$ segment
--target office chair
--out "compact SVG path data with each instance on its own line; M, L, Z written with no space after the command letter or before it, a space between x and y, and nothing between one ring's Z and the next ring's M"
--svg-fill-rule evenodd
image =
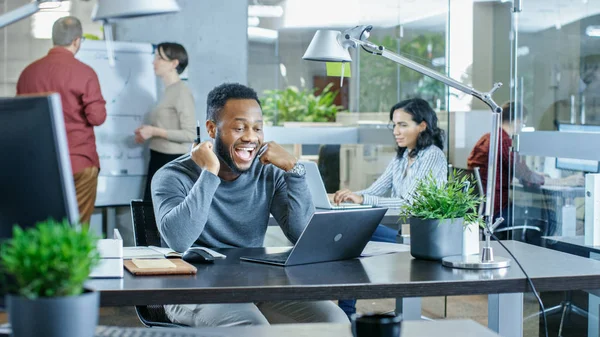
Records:
M153 206L151 201L136 200L132 200L131 205L132 221L133 225L134 241L136 246L161 246L161 242L164 244L157 227L154 214ZM170 321L165 312L163 305L136 305L135 310L137 315L142 324L147 327L185 327L185 325L177 324Z
M538 217L531 216L529 207L525 207L523 214L524 225L514 226L508 225L507 227L496 229L493 233L513 232L521 230L520 241L525 242L530 241L527 230L535 232L540 239L548 229L548 221ZM485 196L485 193L482 182L479 167L474 167L473 169L463 170L467 173L471 174L475 179L477 187L475 190L479 196ZM479 204L478 214L482 216L485 208L485 203L483 202ZM536 226L529 223L532 221L542 224L542 226ZM507 218L505 221L509 221Z

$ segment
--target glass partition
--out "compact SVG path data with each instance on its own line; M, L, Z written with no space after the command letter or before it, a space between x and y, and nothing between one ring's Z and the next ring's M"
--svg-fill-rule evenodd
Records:
M443 73L447 72L448 29L450 8L448 0L431 0L419 6L403 1L377 0L340 1L284 0L270 6L281 8L281 15L276 17L254 12L258 9L251 3L249 7L249 45L248 78L249 85L256 89L262 99L265 118L272 127L306 128L304 142L286 146L304 159L319 161L328 192L334 192L342 187L357 190L364 189L378 178L396 154L392 132L386 128L391 107L401 100L414 97L426 99L438 114L440 127L446 131L445 153L448 149L448 88L443 84L377 55L361 50L351 50L350 77L341 78L327 69L327 64L301 60L317 29L343 30L359 25L373 25L370 41ZM310 128L356 128L355 133L369 136L355 137L356 143L342 143L316 137ZM268 31L272 39L260 38Z
M600 12L600 2L556 0L547 3L524 1L523 10L513 14L513 53L514 68L511 98L522 104L514 111L513 122L519 136L515 165L525 164L542 183L531 182L514 167L515 177L512 183L512 209L514 213L513 225L532 225L532 230L514 232L521 238L538 243L541 236L584 236L584 174L597 173L599 157L594 134L600 133L600 102L598 98L600 47L600 35L597 24Z

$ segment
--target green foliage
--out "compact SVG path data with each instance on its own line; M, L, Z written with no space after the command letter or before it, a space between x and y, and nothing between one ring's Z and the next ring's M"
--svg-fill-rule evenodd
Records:
M361 51L360 58L360 92L359 111L366 112L387 112L396 103L401 100L417 96L433 103L439 98L443 104L447 89L444 84L380 56L372 55ZM444 65L436 66L431 65L432 58L445 56L445 35L438 33L422 33L407 41L388 36L379 39L375 36L370 37L370 41L378 45L383 45L386 49L412 59L416 62L422 64L439 72L445 73Z
M86 33L84 33L83 36L85 39L90 40L100 40L100 36L99 38L97 35Z
M316 89L311 90L304 88L300 91L296 86L291 86L283 90L265 90L265 96L261 99L263 114L266 120L272 122L273 125L282 125L282 123L287 121L308 122L334 122L337 112L342 111L343 107L334 104L334 100L338 92L331 91L332 83L329 83L322 91L319 95L315 95Z
M400 212L401 218L405 220L410 217L414 217L424 219L433 219L437 220L463 218L465 226L471 223L477 223L481 226L483 225L482 221L477 212L479 204L483 201L482 197L477 196L475 192L475 185L467 176L457 177L457 173L455 170L453 176L445 183L440 183L435 179L431 173L424 179L419 182L416 189L414 198L412 203L403 206Z
M12 280L8 291L28 298L74 296L81 294L83 290L83 284L87 279L91 271L99 262L99 255L96 249L97 239L85 230L79 230L73 227L66 221L58 222L50 219L39 223L34 227L24 230L14 225L12 239L4 242L0 248L1 253L0 260L2 267Z

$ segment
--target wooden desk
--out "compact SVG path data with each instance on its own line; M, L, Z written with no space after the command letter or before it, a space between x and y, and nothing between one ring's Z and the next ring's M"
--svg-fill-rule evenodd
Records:
M212 265L198 265L198 275L191 276L134 277L127 272L122 280L90 280L85 285L100 292L102 306L120 306L154 304L213 303L238 303L261 301L302 300L336 300L342 298L411 298L432 296L489 294L489 327L505 336L522 336L523 292L530 291L524 275L514 263L506 269L479 271L444 268L440 263L413 259L408 252L350 260L289 267L280 267L240 261L238 257L277 249L253 248L220 250L229 257ZM600 262L514 241L506 241L506 245L520 261L531 277L538 291L555 291L585 289L593 289L600 285ZM499 245L493 243L496 255L509 256Z
M242 337L246 336L259 337L304 337L308 336L315 337L352 337L350 324L281 324L283 325L239 327L188 329L182 330L178 328L170 329L159 329L160 333L166 333L165 337L172 332L174 337L178 333L186 332L189 337L199 336ZM497 337L499 335L471 320L445 320L441 321L406 321L402 323L402 337L429 337L450 336L473 337ZM139 330L145 332L149 329L138 328L129 330L134 331ZM111 336L107 334L97 334L98 337Z

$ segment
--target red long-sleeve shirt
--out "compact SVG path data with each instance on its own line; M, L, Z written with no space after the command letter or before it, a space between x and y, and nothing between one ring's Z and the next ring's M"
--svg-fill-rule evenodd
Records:
M73 173L77 173L88 167L100 167L98 155L96 149L95 136L93 127L101 125L106 119L105 101L102 95L97 75L92 68L76 59L72 52L62 47L55 47L50 50L46 56L32 63L21 73L17 85L17 95L57 92L60 93Z
M504 209L508 206L509 202L508 198L510 185L512 181L512 177L509 172L513 173L524 185L540 185L544 184L544 177L531 171L522 160L517 160L515 167L515 172L511 172L512 158L510 150L512 143L511 137L501 128L501 140L498 145L498 151L501 151L501 157L499 152L498 157L493 214L498 214L500 209ZM487 192L487 182L490 134L488 133L480 138L469 155L467 162L469 169L476 167L480 167L480 173L484 191Z

